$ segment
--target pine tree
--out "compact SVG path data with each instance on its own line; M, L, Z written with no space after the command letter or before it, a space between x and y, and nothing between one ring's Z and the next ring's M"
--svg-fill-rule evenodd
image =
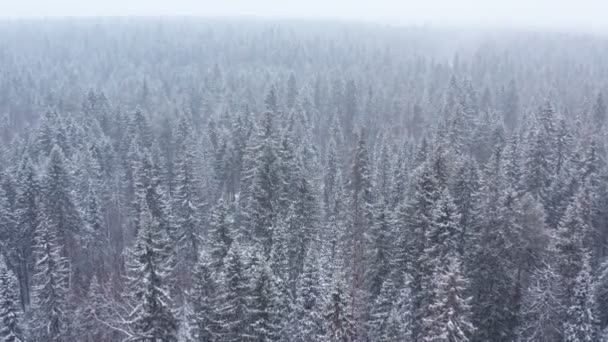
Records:
M0 342L25 342L22 320L22 313L19 301L18 286L17 279L14 274L7 266L3 256L0 256Z
M178 324L171 307L171 301L168 290L168 276L170 272L171 258L170 250L168 246L170 243L165 232L149 211L146 204L142 203L141 208L140 227L135 244L132 248L129 263L129 287L134 309L131 314L130 323L131 329L134 333L133 341L144 342L150 342L163 341L168 342L177 341L177 330Z

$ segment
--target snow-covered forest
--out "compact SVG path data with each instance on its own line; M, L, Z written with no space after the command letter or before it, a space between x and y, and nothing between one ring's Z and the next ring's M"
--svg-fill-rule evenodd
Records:
M602 94L608 91L608 37L581 34L452 30L342 22L185 19L86 19L0 21L0 342L237 342L244 341L411 342L583 342L608 341L608 118Z

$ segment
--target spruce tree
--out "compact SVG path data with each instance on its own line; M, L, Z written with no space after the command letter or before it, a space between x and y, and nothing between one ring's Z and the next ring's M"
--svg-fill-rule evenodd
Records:
M519 314L520 320L520 324L518 330L518 339L522 341L531 341L548 342L560 340L561 336L560 301L560 291L558 278L554 270L549 264L535 271L530 280L530 284L523 294L523 303L522 308Z
M349 303L349 299L345 293L344 286L340 280L334 280L325 309L324 316L326 323L326 330L325 341L332 342L350 342L355 341L355 329L351 312L351 309L348 304Z
M248 329L251 323L251 313L249 309L251 300L250 281L246 271L241 249L241 245L234 242L226 258L222 280L219 291L218 321L221 327L218 340L222 342L237 342L248 338L249 334Z
M595 340L595 319L592 312L593 308L593 299L591 287L592 280L590 272L589 257L588 253L585 253L582 267L576 278L573 292L573 296L570 307L567 308L567 317L564 323L564 341L569 342L590 342Z
M466 297L468 284L468 280L463 276L460 258L456 253L451 253L435 274L434 283L434 298L429 308L430 315L424 318L424 323L428 328L423 335L422 340L427 341L463 342L472 340L472 334L475 329L472 323L470 298Z
M275 290L274 284L273 273L260 252L255 252L259 254L259 258L250 270L250 276L252 281L251 292L251 301L249 310L251 315L250 332L246 333L252 337L243 337L243 339L249 339L260 342L268 342L275 340L275 334L280 334L280 327L272 325L275 323L274 316L285 316L285 312L275 311L276 307L273 305L278 295Z
M56 232L57 228L53 225L49 219L43 218L36 232L36 263L33 284L33 298L31 319L28 332L32 339L39 341L60 342L66 342L70 340L68 302L68 261L62 255Z
M230 204L222 199L220 199L216 205L211 209L209 221L210 251L210 259L212 270L216 272L223 269L224 260L228 252L235 237L233 230L233 218L230 209Z
M192 342L210 342L215 341L221 327L217 321L218 318L217 311L222 303L218 301L218 282L212 271L209 259L207 255L202 253L199 257L193 273L193 286L190 293L190 301L192 309L192 314L187 321L190 327L192 338Z
M593 301L595 304L593 314L596 319L599 331L603 331L608 325L608 261L604 261L597 271L597 275L594 280L593 287Z
M188 136L182 139L185 141L178 148L174 169L173 202L173 212L175 220L175 228L176 232L175 237L177 252L177 267L176 272L179 278L178 284L186 290L192 285L189 275L196 262L202 242L203 210L203 200L200 194L200 182L198 178L194 163L195 159L193 148L194 143Z
M73 266L76 278L79 278L84 271L80 254L78 242L78 237L82 230L82 223L80 215L72 196L72 185L68 167L66 164L64 155L61 149L57 145L52 149L46 169L46 172L41 183L41 199L43 212L48 224L56 230L58 242L60 244L62 256L66 257Z
M308 342L317 341L323 338L324 334L323 310L324 298L320 272L318 262L318 257L313 251L309 251L305 261L303 273L298 279L296 295L295 310L295 332L294 341L301 342Z
M272 241L272 233L270 228L278 214L278 209L281 175L279 174L275 119L275 113L265 112L262 116L252 148L248 153L251 160L251 169L247 170L246 179L249 186L247 193L245 213L248 226L247 236L263 246L265 254L269 252Z
M19 241L18 245L20 249L19 256L19 266L18 271L21 293L21 300L22 308L30 304L31 277L33 273L35 263L34 258L35 232L39 224L41 214L40 211L39 185L37 179L37 173L27 155L21 162L19 169L17 191L15 209L15 219Z
M370 314L370 318L368 321L368 339L375 341L383 341L388 333L391 315L397 314L394 307L399 303L395 299L397 291L391 278L387 278L382 285L381 290L372 307Z
M140 227L136 241L130 253L129 268L129 283L130 295L134 308L130 315L130 326L134 335L133 340L140 342L150 342L163 341L168 342L177 341L177 331L178 323L170 306L172 302L169 296L168 277L170 273L171 257L169 246L170 242L165 232L148 209L146 204L142 203L141 208Z
M25 338L22 320L22 312L19 300L18 285L17 278L7 266L3 256L0 256L0 342L25 342Z
M111 342L115 337L113 334L103 322L111 321L113 313L110 307L109 301L105 293L102 285L95 275L90 282L89 289L84 302L77 311L76 322L76 328L80 341L87 342Z

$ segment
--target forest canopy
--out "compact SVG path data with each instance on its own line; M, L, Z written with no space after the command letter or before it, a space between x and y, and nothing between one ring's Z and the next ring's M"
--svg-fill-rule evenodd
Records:
M434 29L348 22L171 18L0 20L0 277L0 341L98 342L319 341L476 341L608 341L608 178L605 93L608 88L608 38L599 35L495 30Z

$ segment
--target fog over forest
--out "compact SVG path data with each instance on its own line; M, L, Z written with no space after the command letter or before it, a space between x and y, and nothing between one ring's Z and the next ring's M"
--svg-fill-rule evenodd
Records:
M601 2L584 0L546 12L550 2L451 2L432 0L419 5L380 0L374 6L360 2L278 4L270 0L194 6L187 0L176 0L174 4L110 1L90 5L64 0L52 7L30 0L6 5L0 23L0 342L320 342L608 342L608 121L605 97L608 91L608 26L603 23Z

